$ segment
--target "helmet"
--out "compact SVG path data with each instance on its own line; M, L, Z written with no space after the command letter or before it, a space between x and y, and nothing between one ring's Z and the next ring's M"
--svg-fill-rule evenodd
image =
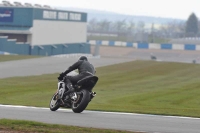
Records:
M81 60L89 61L88 60L86 56L82 56L78 59Z

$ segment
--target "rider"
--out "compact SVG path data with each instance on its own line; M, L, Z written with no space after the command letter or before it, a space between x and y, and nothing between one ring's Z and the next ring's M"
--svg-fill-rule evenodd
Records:
M58 80L63 80L64 76L65 77L64 81L66 85L69 90L65 93L67 94L71 93L75 91L75 89L74 89L72 84L74 84L81 79L82 79L87 76L93 75L97 72L96 71L94 67L88 60L86 56L81 56L77 62L76 62L72 65L64 72L63 72L59 75ZM67 76L68 73L74 70L75 70L78 69L79 74L75 76Z

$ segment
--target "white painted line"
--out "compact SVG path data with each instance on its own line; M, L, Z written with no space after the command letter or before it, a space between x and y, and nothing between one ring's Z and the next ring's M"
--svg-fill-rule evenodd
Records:
M175 116L171 116L159 115L145 114L130 113L116 112L105 112L101 111L103 112L99 111L86 111L89 112L94 112L98 113L113 114L124 115L128 115L143 116L151 116L156 117L156 116L169 118L173 118L188 119L195 119L200 120L200 118L188 117Z
M0 104L0 107L15 108L19 108L32 109L38 109L47 110L51 110L48 108L36 107L32 106L28 106L14 105L4 105ZM70 110L68 109L58 109L61 110Z
M13 105L4 105L0 104L0 107L4 107L17 108L23 108L36 109L49 109L47 108L42 108L30 106L26 106L16 105L17 106Z

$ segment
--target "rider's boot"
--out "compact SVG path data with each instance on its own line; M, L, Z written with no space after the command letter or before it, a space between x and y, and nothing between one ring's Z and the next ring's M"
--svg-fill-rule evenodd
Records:
M65 94L67 95L73 92L75 92L75 90L72 84L70 83L68 83L67 86L68 90L69 89Z

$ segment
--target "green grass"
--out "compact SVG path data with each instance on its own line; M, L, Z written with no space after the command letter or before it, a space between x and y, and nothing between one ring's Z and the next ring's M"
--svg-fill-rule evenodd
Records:
M164 38L155 37L153 40L153 42L152 41L152 37L149 37L148 39L149 43L157 43L161 44L162 43L167 43L171 40L170 39Z
M121 36L117 37L113 36L90 36L86 39L91 40L99 40L112 41L125 41L123 42L133 41L133 39L127 39L127 37Z
M37 56L23 55L0 55L0 62L7 61L17 60L28 59L41 57L43 56Z
M88 36L88 38L86 39L91 40L95 40L110 41L115 41L130 42L136 42L135 38L132 38L124 36L114 37L116 36ZM155 37L153 41L153 43L166 43L170 41L170 39L161 38L157 37ZM152 37L150 36L148 40L149 43L152 42Z
M121 64L98 68L97 69L97 76L100 78L94 90L97 92L97 96L92 101L87 108L89 110L112 111L122 112L141 113L149 114L170 115L200 117L200 65L196 64L173 63L167 62L143 61L135 61ZM0 79L0 103L4 104L21 105L43 107L48 107L51 97L57 88L57 78L58 74L50 74L48 75L10 78L6 79Z
M11 132L14 133L14 132L19 133L55 133L95 133L129 133L128 131L112 130L104 129L90 128L86 128L74 126L68 126L52 124L46 124L38 122L29 121L15 120L1 119L0 122L0 132L3 131Z

